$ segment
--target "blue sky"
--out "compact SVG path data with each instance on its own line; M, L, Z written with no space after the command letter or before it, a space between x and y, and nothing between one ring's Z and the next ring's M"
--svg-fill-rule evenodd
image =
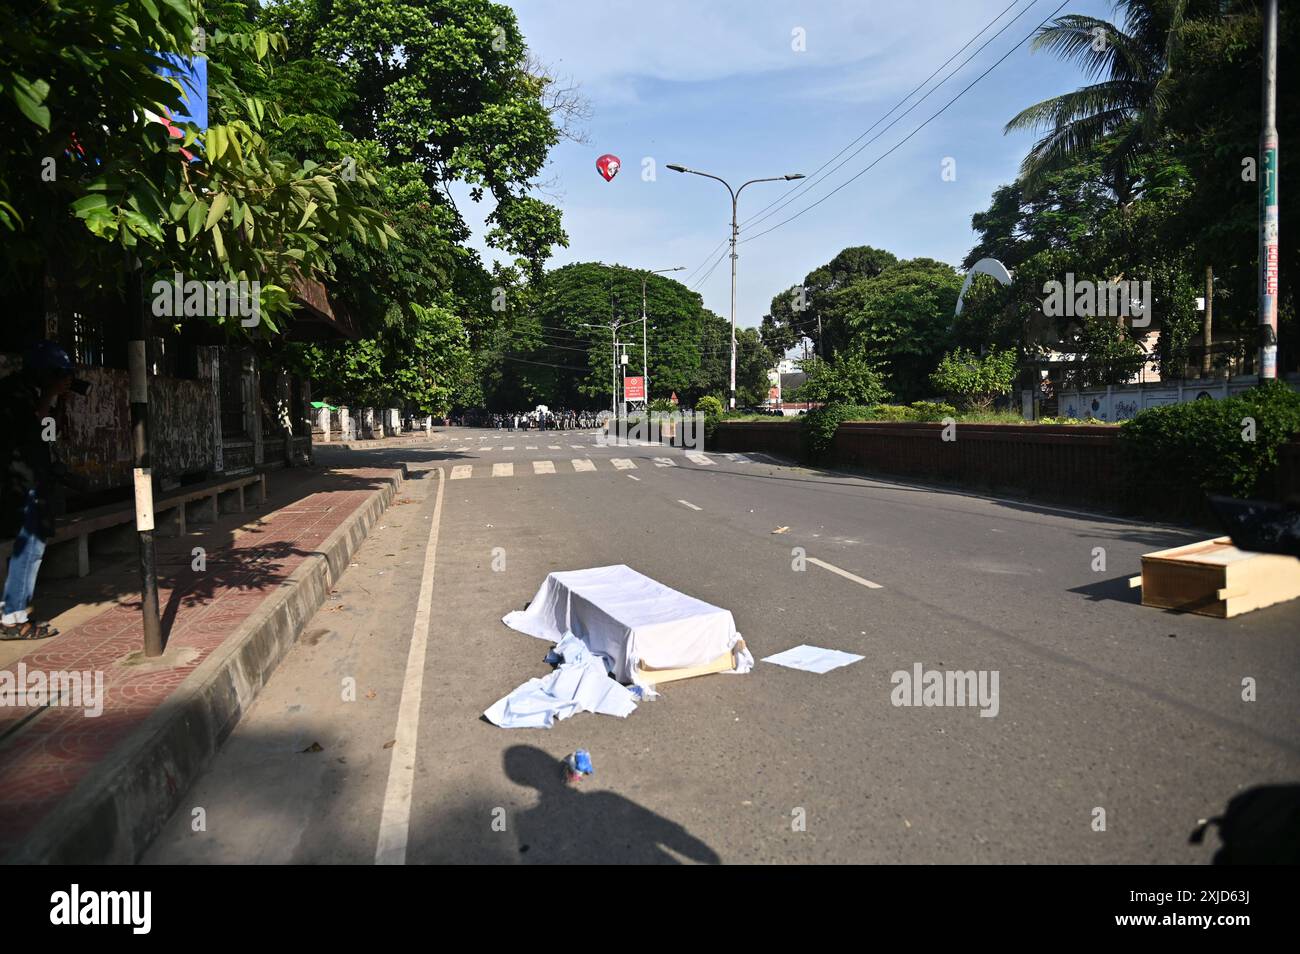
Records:
M593 108L586 146L565 141L554 149L544 175L548 199L562 208L571 246L558 250L550 265L598 259L648 269L703 266L687 281L719 315L729 312L729 267L725 259L701 282L729 228L731 202L721 183L666 170L666 163L683 164L733 181L815 170L866 130L1012 2L1008 0L850 0L733 2L510 0L532 52L555 71L576 81ZM1080 85L1085 78L1048 53L1029 53L1025 37L1061 0L1016 0L1010 11L936 77L936 83L1021 10L1028 10L932 95L816 188L761 223L743 224L794 184L760 183L746 188L740 200L741 236L737 320L741 326L757 326L772 297L849 245L870 244L904 257L928 256L958 265L974 242L970 215L985 208L995 187L1012 180L1033 136L1001 132L1006 121L1024 106ZM903 138L1009 49L1012 55L950 108L864 175L821 204L768 235L744 240L819 199ZM624 168L610 184L598 175L594 161L606 151L620 156ZM1061 12L1109 16L1110 5L1100 0L1070 0ZM459 202L475 230L486 209ZM955 181L942 180L943 161L955 159ZM655 180L642 179L644 160L655 163ZM793 50L795 28L802 29L806 50Z

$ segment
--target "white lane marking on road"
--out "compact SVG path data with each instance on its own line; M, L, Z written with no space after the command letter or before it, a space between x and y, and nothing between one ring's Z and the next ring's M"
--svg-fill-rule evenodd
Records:
M629 479L636 481L640 482L640 478L634 475L628 474Z
M699 465L711 465L715 462L703 454L687 452L685 456L692 462Z
M627 470L636 469L636 465L631 459L621 458L613 458L611 461L615 468L619 470Z
M457 453L464 452L468 452L471 448L467 446L459 447L454 449Z
M538 460L532 462L534 473L538 475L545 474L555 474L554 462L547 460Z
M535 445L526 445L525 448L527 450L534 450L539 448Z
M656 467L671 467L676 466L675 462L670 458L664 457L656 457L653 458Z
M876 589L883 588L880 584L875 583L816 558L807 557L806 561L825 569L868 588Z
M583 449L584 445L576 444L573 444L569 445L571 449Z
M431 619L431 605L444 487L442 468L438 468L438 486L425 557L417 607L404 677L379 830L375 859L376 864L405 865L415 773L418 728L421 706L422 684Z
M560 445L548 445L548 449L558 450L562 449Z
M472 476L472 465L457 465L452 467L450 478L452 480L467 479Z
M751 460L743 454L737 453L728 453L723 455L730 461L736 463L751 463Z
M508 477L513 476L513 463L507 462L505 463L493 463L492 477Z
M509 446L504 446L503 445L502 450L507 451L513 451L515 446L511 445Z
M587 472L597 470L594 462L589 459L573 459L572 464L575 472Z
M683 499L679 499L678 502L691 509L697 511L701 511L702 508L693 504Z

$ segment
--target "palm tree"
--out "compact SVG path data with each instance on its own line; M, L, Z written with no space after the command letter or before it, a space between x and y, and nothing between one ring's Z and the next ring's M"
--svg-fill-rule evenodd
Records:
M1021 165L1022 186L1028 195L1041 188L1048 173L1074 162L1104 141L1113 140L1114 145L1103 160L1118 202L1125 206L1133 197L1135 182L1133 167L1137 157L1152 147L1158 136L1172 78L1170 66L1181 27L1193 0L1116 0L1116 12L1123 12L1123 29L1106 20L1084 15L1065 15L1040 28L1030 46L1034 50L1045 49L1079 65L1092 83L1074 91L1040 102L1023 110L1008 123L1003 132L1026 129L1047 131L1035 145ZM1196 6L1217 7L1217 3L1201 1Z

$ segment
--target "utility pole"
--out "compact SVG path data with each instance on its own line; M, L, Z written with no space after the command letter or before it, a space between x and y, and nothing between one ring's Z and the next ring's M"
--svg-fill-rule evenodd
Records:
M138 261L128 260L128 306L131 311L132 340L128 341L129 392L133 442L133 469L142 605L145 657L157 657L163 653L164 645L160 622L154 541L153 536L154 522L149 433L147 344L149 327L143 288L143 271Z
M642 280L643 302L642 320L643 330L643 373L642 378L643 384L644 406L647 413L650 400L650 393L648 381L648 353L646 288L649 275L654 274L659 274L684 270L684 266L675 267L649 271L643 274Z
M730 312L731 334L729 392L729 409L734 411L736 404L736 322L735 307L736 303L738 223L737 218L738 198L740 193L746 186L759 182L805 179L804 174L788 174L783 176L755 179L744 182L739 188L733 190L727 181L717 176L693 170L677 164L668 164L667 168L676 172L694 174L713 179L722 183L728 190L731 197L732 211L730 239L731 274L731 301Z
M1213 328L1213 300L1214 286L1213 265L1206 265L1205 291L1205 303L1203 323L1203 353L1201 373L1202 378L1207 379L1212 375L1212 357L1211 352Z
M1276 124L1276 97L1278 0L1265 0L1263 14L1263 127L1261 139L1259 258L1259 323L1260 329L1259 374L1260 382L1277 378L1277 308L1279 272L1278 135Z

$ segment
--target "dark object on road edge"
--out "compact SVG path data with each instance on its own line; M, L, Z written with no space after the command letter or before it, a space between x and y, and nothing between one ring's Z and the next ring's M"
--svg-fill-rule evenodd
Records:
M1288 556L1300 557L1300 508L1292 504L1244 500L1210 494L1209 503L1214 513L1232 540L1234 546L1242 550Z

